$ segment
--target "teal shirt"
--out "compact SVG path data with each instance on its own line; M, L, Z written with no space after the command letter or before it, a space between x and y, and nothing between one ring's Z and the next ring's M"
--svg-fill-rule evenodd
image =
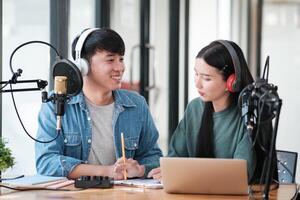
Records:
M242 121L240 111L236 105L231 105L231 106L222 111L213 113L213 122L214 154L216 158L230 158L243 159L247 161L249 181L252 176L255 168L255 156L250 136L247 134L247 130ZM197 98L192 101L188 105L183 118L180 122L173 135L170 142L168 156L175 157L197 157L196 152L196 148L198 137L198 133L200 128L204 106L204 102L199 98Z

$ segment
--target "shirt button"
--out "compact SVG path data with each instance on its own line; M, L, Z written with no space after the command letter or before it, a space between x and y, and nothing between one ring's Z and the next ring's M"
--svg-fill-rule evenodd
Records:
M69 141L66 139L64 139L64 143L67 143Z
M91 143L91 139L87 139L89 140L86 142Z
M92 119L89 117L86 119L89 121Z
M137 147L137 143L134 143L134 147Z

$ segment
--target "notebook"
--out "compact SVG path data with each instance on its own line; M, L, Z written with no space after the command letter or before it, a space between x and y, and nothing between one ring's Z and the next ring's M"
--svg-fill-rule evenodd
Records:
M2 182L11 187L27 189L30 188L48 188L55 189L67 186L74 183L74 180L69 180L65 177L61 177L45 176L37 174L35 175L22 177L22 178L15 179L11 180L6 180Z
M217 159L195 158L162 157L160 159L163 187L166 192L171 193L179 193L202 194L220 194L243 195L248 194L248 189L247 166L246 160L236 159Z

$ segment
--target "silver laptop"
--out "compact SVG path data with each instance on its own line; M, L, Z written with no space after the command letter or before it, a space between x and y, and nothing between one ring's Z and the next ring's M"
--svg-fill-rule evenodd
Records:
M170 157L161 157L160 162L163 186L165 191L169 193L180 193L203 194L220 194L243 195L248 194L247 164L246 160L236 159L217 159Z

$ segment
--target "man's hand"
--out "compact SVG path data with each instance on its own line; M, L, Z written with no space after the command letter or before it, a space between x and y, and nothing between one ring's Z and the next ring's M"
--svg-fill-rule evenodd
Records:
M118 174L122 174L122 176L125 169L127 172L127 177L130 178L137 177L141 177L143 176L145 172L145 168L144 165L139 165L139 164L136 160L129 158L130 159L125 159L125 165L122 158L120 158L116 161L114 169L114 173ZM124 178L123 176L121 179Z

